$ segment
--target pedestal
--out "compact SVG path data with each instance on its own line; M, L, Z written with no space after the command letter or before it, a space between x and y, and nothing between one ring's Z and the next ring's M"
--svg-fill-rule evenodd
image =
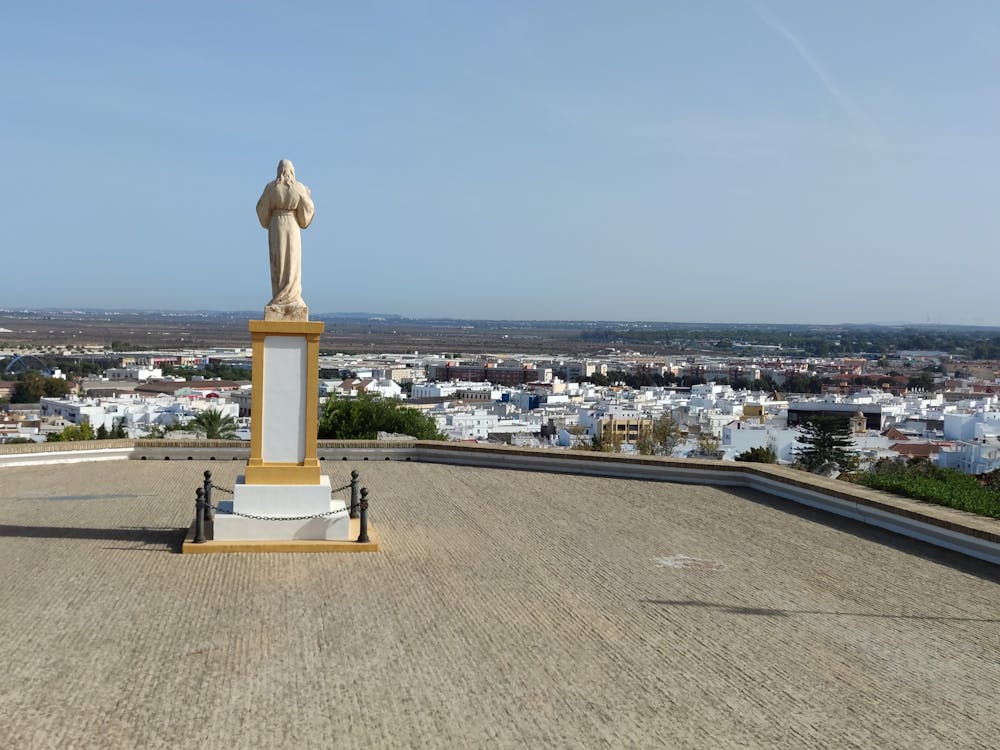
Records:
M318 421L318 359L319 339L324 327L322 322L294 321L250 321L249 326L253 346L251 444L245 484L315 485L319 483L320 471L316 448Z
M221 502L214 523L214 537L215 541L244 540L347 540L350 532L349 516L345 501L331 498L330 477L323 475L318 485L251 485L244 483L244 477L238 477L232 502ZM289 516L290 520L267 520L231 515L231 511L249 515L264 516L270 519L281 516ZM300 518L318 514L329 514L320 517Z
M344 501L331 499L330 477L321 475L316 449L318 421L318 355L319 339L324 327L322 322L265 320L249 322L253 348L253 378L250 455L245 475L238 478L231 504L221 503L214 524L214 540L347 540L349 533L348 512Z

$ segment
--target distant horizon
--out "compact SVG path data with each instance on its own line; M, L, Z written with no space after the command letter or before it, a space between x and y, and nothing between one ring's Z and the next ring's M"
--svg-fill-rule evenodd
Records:
M899 321L893 322L859 322L721 321L699 320L658 320L634 318L603 319L571 318L500 318L469 316L408 315L400 313L353 311L310 312L310 319L334 317L353 319L375 320L379 319L409 321L441 321L499 323L547 323L628 324L695 327L704 326L732 328L747 327L809 327L832 328L844 327L859 328L978 328L990 330L1000 330L1000 325L964 323ZM43 314L48 313L73 314L138 314L247 316L247 320L263 318L263 310L237 309L84 306L71 306L65 307L48 305L39 307L13 306L0 306L0 318L9 313Z

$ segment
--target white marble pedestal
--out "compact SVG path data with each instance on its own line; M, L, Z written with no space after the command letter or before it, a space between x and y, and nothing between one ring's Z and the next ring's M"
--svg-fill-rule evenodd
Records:
M331 498L330 477L322 475L318 485L249 485L244 483L244 477L240 475L234 488L234 499L230 502L220 502L214 525L214 539L220 541L243 540L287 540L300 539L323 540L347 540L349 536L349 516L345 501ZM230 515L228 511L271 518L287 516L296 520L266 520ZM314 516L321 513L331 514L307 519L295 518L301 516Z

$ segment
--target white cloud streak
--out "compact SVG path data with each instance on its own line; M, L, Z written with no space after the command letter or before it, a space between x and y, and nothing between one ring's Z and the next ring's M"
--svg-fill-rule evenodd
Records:
M787 41L806 65L819 80L831 97L854 124L861 130L869 130L869 119L864 112L835 82L816 58L793 32L781 23L768 11L752 0L748 0L748 4L760 21Z

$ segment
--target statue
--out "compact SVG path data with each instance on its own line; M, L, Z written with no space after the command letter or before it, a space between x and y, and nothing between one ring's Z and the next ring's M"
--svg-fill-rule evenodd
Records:
M309 189L295 178L294 166L289 160L283 159L278 163L276 179L267 184L256 206L257 215L262 226L268 230L272 299L265 308L265 320L308 320L308 308L301 297L301 237L300 230L309 227L314 215L314 208Z

